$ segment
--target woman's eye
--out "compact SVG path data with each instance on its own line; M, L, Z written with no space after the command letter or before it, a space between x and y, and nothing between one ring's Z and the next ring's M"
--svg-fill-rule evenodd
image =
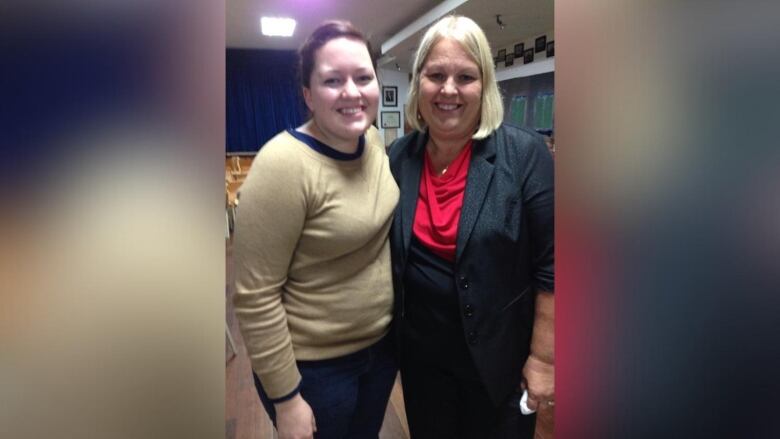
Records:
M337 78L329 78L324 81L325 86L326 85L331 86L335 86L340 84L341 82L341 80Z
M475 81L477 78L474 76L467 74L463 74L459 76L460 81L466 83Z
M428 78L432 80L432 81L439 82L443 81L445 79L445 75L441 73L430 73L428 76Z
M373 76L368 75L365 75L358 77L358 82L364 84L370 83L373 79Z

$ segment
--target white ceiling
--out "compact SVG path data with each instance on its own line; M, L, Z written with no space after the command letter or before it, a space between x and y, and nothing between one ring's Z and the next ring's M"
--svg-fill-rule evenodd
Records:
M364 32L377 52L384 42L439 4L448 2L430 0L226 0L226 46L231 48L297 49L307 35L323 20L331 18L347 19ZM472 18L483 28L495 52L497 48L511 46L517 42L543 34L553 28L553 0L470 0L450 11ZM265 37L260 32L259 20L262 15L293 17L298 23L293 38ZM427 26L382 55L395 57L393 64L397 62L402 69L407 70L414 50ZM496 22L496 14L500 14L505 27L502 31Z

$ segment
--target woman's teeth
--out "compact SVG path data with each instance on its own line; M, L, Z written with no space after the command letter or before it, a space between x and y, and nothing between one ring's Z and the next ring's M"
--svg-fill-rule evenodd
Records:
M442 110L446 111L450 111L454 110L459 106L456 104L437 104L437 107Z
M361 109L360 107L356 107L354 108L344 108L339 110L339 112L346 115L350 115L358 113Z

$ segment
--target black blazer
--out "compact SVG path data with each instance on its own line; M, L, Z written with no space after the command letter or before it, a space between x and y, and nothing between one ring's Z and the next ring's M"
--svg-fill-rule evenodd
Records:
M484 383L494 403L498 405L520 384L522 368L529 353L534 314L535 292L540 291L553 291L554 231L553 164L551 155L541 137L533 132L503 124L487 138L474 141L456 242L455 282L462 311L463 335ZM390 147L390 166L401 193L391 232L393 279L395 290L395 319L404 319L405 303L403 281L418 196L427 134L416 131L397 140Z

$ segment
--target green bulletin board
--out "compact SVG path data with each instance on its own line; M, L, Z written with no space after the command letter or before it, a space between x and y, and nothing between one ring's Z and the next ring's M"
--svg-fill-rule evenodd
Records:
M517 126L537 131L552 131L554 123L554 71L541 74L507 79L498 83L501 92L504 109L504 122Z
M527 100L526 96L514 96L511 101L510 114L510 121L518 126L525 126L526 112Z
M537 95L534 105L534 116L535 121L534 126L537 129L543 129L547 130L552 129L554 106L554 95L547 93Z

